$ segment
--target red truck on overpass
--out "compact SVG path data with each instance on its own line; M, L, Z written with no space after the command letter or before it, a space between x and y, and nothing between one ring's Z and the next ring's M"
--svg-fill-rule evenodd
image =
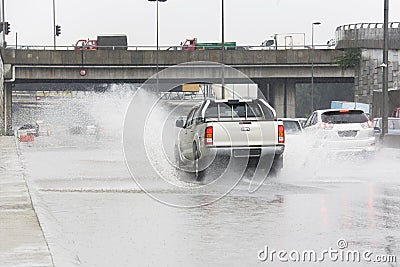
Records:
M97 40L89 39L81 39L77 41L74 47L75 50L127 50L127 36L125 35L103 35L101 36L97 36Z
M221 50L222 48L222 43L199 43L197 42L197 38L188 38L190 39L186 39L184 43L182 41L181 45L181 49L184 50ZM226 42L225 41L224 46L226 50L232 50L236 49L236 42Z

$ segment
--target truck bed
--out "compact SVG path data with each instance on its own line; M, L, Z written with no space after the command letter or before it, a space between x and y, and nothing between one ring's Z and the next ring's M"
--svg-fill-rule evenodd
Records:
M210 122L205 125L208 126L212 126L214 134L213 139L213 146L218 147L238 147L273 146L278 143L277 130L277 121L263 121L259 120L257 121L220 121Z

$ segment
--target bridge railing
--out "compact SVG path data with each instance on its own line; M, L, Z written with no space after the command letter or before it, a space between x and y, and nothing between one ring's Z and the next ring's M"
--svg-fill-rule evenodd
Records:
M89 50L82 50L76 49L74 45L59 45L55 46L51 45L21 45L9 44L5 49L24 50L41 50L50 51L54 50L69 51L77 50L78 51L91 51ZM276 50L311 49L311 45L289 46L291 47L285 46L269 47L257 45L238 45L238 46L226 48L226 50ZM98 49L105 50L125 50L136 51L151 50L155 51L158 47L151 45L153 46L140 45L142 46L128 46L120 47L116 46L104 47ZM159 51L177 51L182 50L181 46L159 46ZM334 45L325 44L327 45L314 45L314 49L334 49ZM208 47L218 51L221 48L219 47Z
M363 29L376 29L374 28L382 29L383 27L383 23L356 23L352 24L348 24L339 26L336 28L336 31L344 30ZM388 25L389 28L400 28L400 22L392 22L388 23Z
M337 27L335 33L336 45L338 49L353 48L360 48L381 49L383 46L383 40L384 36L383 23L357 23L351 24L344 25ZM400 49L400 22L388 22L389 49Z

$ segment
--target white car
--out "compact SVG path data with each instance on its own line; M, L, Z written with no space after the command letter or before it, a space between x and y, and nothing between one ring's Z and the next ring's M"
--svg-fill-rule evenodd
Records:
M367 155L375 152L375 143L376 141L374 133L373 122L369 120L364 111L356 109L352 110L338 109L327 109L323 110L315 110L307 120L304 126L305 133L311 136L315 142L313 146L333 151L349 152L354 153L360 152Z

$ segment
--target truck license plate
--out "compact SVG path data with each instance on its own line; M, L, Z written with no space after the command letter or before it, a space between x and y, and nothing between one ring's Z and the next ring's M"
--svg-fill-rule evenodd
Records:
M259 157L261 154L261 149L235 149L233 152L234 157Z

